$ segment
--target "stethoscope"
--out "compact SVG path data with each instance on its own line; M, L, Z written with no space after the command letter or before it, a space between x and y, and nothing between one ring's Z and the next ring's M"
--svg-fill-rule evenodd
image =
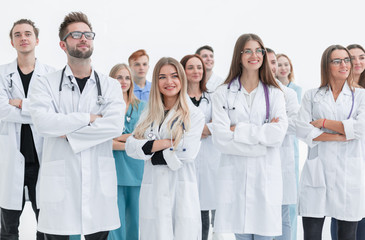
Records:
M105 98L102 95L101 87L100 82L100 80L98 75L95 70L94 72L95 80L96 81L97 89L98 94L96 103L99 105L103 105L106 104ZM67 66L65 66L62 71L61 77L60 79L59 92L61 92L62 91L63 77L65 73L66 67ZM71 88L73 92L75 88L74 86L74 83L72 81L72 77L70 76L68 76L70 82L72 86Z
M154 122L152 122L150 127L150 131L147 136L147 138L149 141L156 140L157 137L153 130L153 128ZM185 143L185 131L186 133L184 122L181 123L183 131L182 146L182 151L186 152ZM173 146L172 133L172 128L175 123L176 123L177 119L175 119L172 123L170 129L170 138L171 148L170 146L169 150L172 151L174 150Z
M205 100L206 102L207 100L207 104L210 104L210 102L208 98L206 96L204 91L202 94L201 101Z
M223 109L230 111L231 110L236 110L235 105L237 97L239 91L241 91L242 85L239 79L240 79L240 77L236 77L230 81L227 87L228 94L233 91L230 90L230 88L232 83L236 80L239 82L239 87L238 91L235 92L236 96L235 94L234 100L232 106L234 107L230 108L227 102L228 107L224 106L223 105ZM270 112L270 105L268 89L267 85L265 83L261 82L263 86L265 96L266 110L266 114L264 123L269 123L270 119L269 110ZM229 97L226 98L229 99Z
M10 80L8 84L8 88L10 92L13 92L13 82L12 77L14 73L11 73L9 77L10 77Z
M131 105L131 111L129 115L127 116L126 117L126 121L129 123L131 119L131 117L133 113L133 107L131 103L130 107Z

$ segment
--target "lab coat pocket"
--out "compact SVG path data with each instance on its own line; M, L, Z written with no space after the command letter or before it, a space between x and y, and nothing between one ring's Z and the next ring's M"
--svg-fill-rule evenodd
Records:
M317 187L326 187L324 171L322 162L319 157L315 158L310 160L308 158L305 164L303 169L301 179L302 177L302 183L304 186Z
M39 189L40 193L40 202L51 203L55 203L60 202L64 199L65 193L66 182L65 175L65 160L55 160L57 161L42 162L40 173L41 173L40 180L40 185Z
M186 218L199 219L200 215L200 211L199 198L197 186L196 182L192 182L180 181L179 180L177 188L176 201L176 213L177 217L182 217Z
M0 135L0 149L4 150L1 153L0 162L7 161L10 159L11 153L10 148L9 150L10 139L8 135Z
M154 210L155 210L157 206L155 206L154 201L156 193L153 192L153 188L152 184L142 184L141 187L139 201L139 214L140 218L147 219L153 219L158 216L154 216Z
M115 162L114 158L108 157L99 157L98 160L99 167L100 181L101 188L102 192L104 195L109 197L113 197L117 196L117 178L116 173Z

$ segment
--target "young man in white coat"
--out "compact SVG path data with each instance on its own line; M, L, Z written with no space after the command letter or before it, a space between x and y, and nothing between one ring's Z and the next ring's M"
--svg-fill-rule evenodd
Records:
M214 51L212 47L207 45L204 45L196 50L196 54L197 54L203 59L206 70L206 78L207 82L206 86L209 92L214 92L217 87L222 84L223 84L224 80L213 72L213 68L215 63L214 55Z
M125 108L122 91L118 82L95 71L91 64L91 57L93 50L93 42L95 35L86 15L80 12L72 12L66 16L59 29L60 47L65 51L68 61L64 69L37 79L32 85L31 90L32 95L30 105L32 118L35 126L39 133L45 137L43 157L40 173L40 190L39 195L40 211L38 225L38 230L44 232L46 240L69 239L69 235L83 234L86 240L106 240L109 231L118 228L120 224L117 203L117 182L115 166L112 151L112 139L121 135L123 128L123 123Z
M36 78L52 71L52 68L41 63L35 58L35 48L39 42L38 36L39 30L31 20L25 19L20 19L14 23L10 31L10 35L11 43L17 52L17 59L11 63L0 66L0 178L0 205L2 214L1 221L1 232L0 239L4 240L11 239L18 239L19 235L18 230L20 217L25 204L25 187L27 187L30 202L37 220L39 212L36 195L36 187L39 168L41 161L43 138L41 138L35 130L29 112L29 99L30 95L28 91L30 83ZM37 239L44 239L43 234L37 231Z

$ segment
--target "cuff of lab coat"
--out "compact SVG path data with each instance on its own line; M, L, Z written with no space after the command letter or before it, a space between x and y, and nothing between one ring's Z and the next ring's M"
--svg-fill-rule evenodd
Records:
M175 152L170 150L170 148L166 148L168 149L163 150L163 156L168 166L171 170L175 171L182 167L182 163L176 155Z
M254 145L259 143L258 136L252 135L252 125L253 124L240 122L240 123L237 124L234 132L233 133L233 137L234 141L251 145Z
M346 139L349 140L355 139L354 126L354 121L351 117L350 119L344 120L342 122L344 127L344 131L346 136Z
M22 104L22 109L21 114L23 115L30 116L29 107L29 100L25 98L23 100L22 98L22 102L21 106Z
M211 122L206 124L208 128L212 135L213 133L213 123Z
M316 141L313 141L313 139L319 136L323 133L323 131L317 128L313 128L313 130L308 134L306 139L305 140L305 141L310 148L314 147L315 146L320 142Z

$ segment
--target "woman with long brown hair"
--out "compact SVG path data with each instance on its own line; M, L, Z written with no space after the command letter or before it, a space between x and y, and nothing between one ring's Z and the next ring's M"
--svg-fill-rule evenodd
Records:
M287 131L288 123L286 112L284 95L274 78L269 65L262 40L256 34L243 34L238 39L235 46L229 74L224 84L217 89L213 96L213 141L222 153L217 180L218 194L215 224L215 231L235 233L237 240L250 239L257 239L270 240L275 236L281 235L282 227L281 223L282 185L282 175L280 153L280 147Z

